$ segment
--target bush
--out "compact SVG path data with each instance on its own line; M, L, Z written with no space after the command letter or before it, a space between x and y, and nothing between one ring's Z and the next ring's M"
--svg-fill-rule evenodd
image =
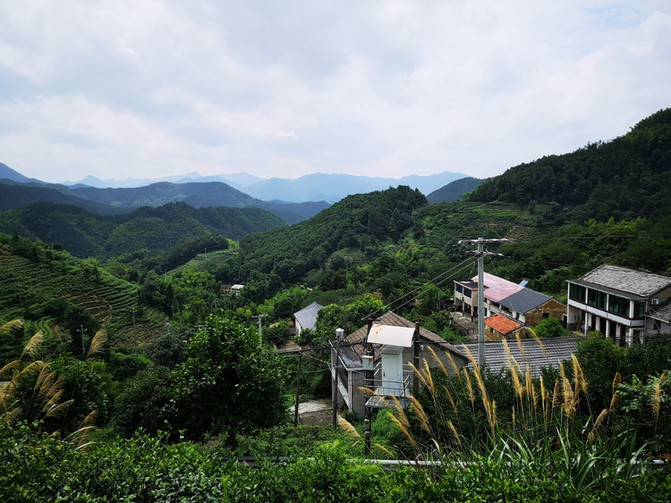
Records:
M553 317L549 317L540 321L534 330L537 336L542 338L551 337L559 337L569 335L569 331L562 326L561 322L557 319Z
M177 415L172 373L169 369L161 366L155 366L138 372L135 376L124 383L123 389L115 401L115 410L113 420L113 426L124 436L129 437L140 429L153 436L160 430L172 433Z

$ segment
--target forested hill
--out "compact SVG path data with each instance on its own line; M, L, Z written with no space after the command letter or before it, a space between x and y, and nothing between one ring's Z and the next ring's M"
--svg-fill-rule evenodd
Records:
M664 109L639 122L629 133L612 141L593 143L572 153L547 156L536 161L511 168L501 175L482 183L470 197L472 201L487 202L497 200L527 205L537 203L556 203L571 211L574 220L580 222L592 217L602 221L612 217L618 219L642 216L655 220L671 214L671 109Z
M165 251L189 238L195 238L213 233L237 240L247 234L286 226L285 222L279 217L259 208L232 208L222 207L194 208L184 203L172 203L156 208L141 208L127 214L111 216L103 216L89 212L79 207L56 205L49 203L35 203L24 208L0 213L0 231L9 234L17 233L25 237L37 238L48 244L59 243L75 256L108 258L139 250Z
M427 199L430 204L438 204L444 202L454 202L460 199L463 195L476 189L484 180L472 177L466 177L455 181L454 181L427 195Z
M132 188L110 188L78 187L72 189L72 193L86 200L99 202L114 207L118 206L136 208L143 206L155 207L174 202L184 202L196 208L222 206L238 208L249 207L261 208L281 217L290 224L302 221L315 215L329 205L325 201L317 202L293 203L278 201L263 201L252 197L224 183L219 182L189 183L179 183L159 182L142 187Z
M393 242L414 225L413 211L427 204L425 195L404 185L393 189L349 196L307 221L288 227L245 237L241 241L241 262L233 266L238 279L245 279L256 275L273 273L284 282L289 283L302 280L310 270L320 270L325 267L326 262L335 251L345 249L365 251L369 247L373 248L385 241Z

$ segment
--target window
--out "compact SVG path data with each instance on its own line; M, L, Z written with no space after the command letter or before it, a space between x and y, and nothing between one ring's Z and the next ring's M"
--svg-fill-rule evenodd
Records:
M628 299L614 295L610 295L608 303L608 311L614 314L629 318L629 308L630 302Z
M646 310L646 306L645 302L640 302L636 301L638 302L634 302L634 319L643 319L645 315Z
M472 297L472 291L470 289L466 288L464 288L464 296L470 298Z
M456 284L456 290L458 293L462 293L463 292L463 288L462 285L458 284Z
M596 290L592 289L588 289L587 294L587 303L592 306L602 309L606 310L606 302L607 294L603 292Z
M570 283L569 286L569 295L572 300L576 300L580 302L585 302L585 295L586 291L585 287L576 284Z

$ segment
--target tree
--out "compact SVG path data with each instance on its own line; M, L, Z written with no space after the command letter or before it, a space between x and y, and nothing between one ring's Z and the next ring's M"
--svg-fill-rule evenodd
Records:
M564 328L559 320L553 317L547 317L549 318L542 319L537 325L534 330L537 336L542 338L549 337L559 337L564 336L570 333Z
M175 372L176 386L182 422L187 434L192 437L199 437L206 433L224 433L226 444L235 445L236 434L279 424L286 416L286 409L283 399L283 386L288 373L279 355L268 348L259 348L257 331L252 327L242 325L227 317L210 315L203 328L187 343L186 360L178 366Z
M117 430L123 435L129 437L140 427L144 432L154 435L160 430L170 432L176 417L172 372L167 368L160 365L142 370L136 375L125 382L123 388L115 402L115 412L113 423Z

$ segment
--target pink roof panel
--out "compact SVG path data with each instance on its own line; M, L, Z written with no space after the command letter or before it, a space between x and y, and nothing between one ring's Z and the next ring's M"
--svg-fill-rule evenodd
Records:
M497 302L497 303L513 294L514 294L525 288L518 284L485 272L484 274L485 298L493 302ZM471 280L477 282L478 278L477 275Z

